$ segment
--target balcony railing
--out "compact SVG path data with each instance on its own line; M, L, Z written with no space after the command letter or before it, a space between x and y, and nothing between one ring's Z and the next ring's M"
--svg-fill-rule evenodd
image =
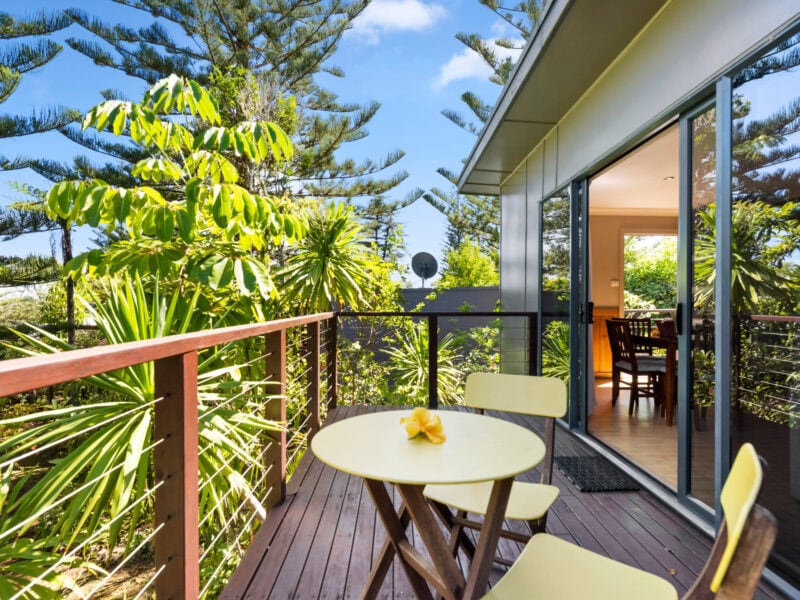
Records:
M117 461L86 472L76 473L60 495L34 514L6 514L0 526L0 547L16 548L33 539L47 539L60 514L103 477L128 470L141 456L152 457L146 485L122 513L108 515L109 498L97 503L94 528L68 542L36 550L42 561L22 565L12 553L0 554L2 569L15 583L12 597L35 597L38 589L79 587L84 597L103 594L109 586L119 585L123 572L129 586L122 591L129 597L212 597L230 573L267 511L284 500L287 478L328 411L336 405L340 346L356 341L367 344L358 329L368 323L374 345L368 350L381 356L380 347L395 339L391 324L409 320L424 323L429 343L427 348L428 406L438 406L440 331L475 319L490 330L491 343L498 348L503 334L520 350L520 372L533 372L536 364L536 313L414 313L386 312L382 313L327 313L33 357L0 361L0 398L22 399L28 393L56 386L63 403L55 408L64 418L82 414L81 391L67 384L143 364L153 364L154 396L107 420L24 451L6 447L0 455L0 511L9 489L25 490L43 480L52 469L48 467L105 427L114 427L146 412L152 417L152 437L136 454L119 456ZM216 462L213 472L203 467L216 442L202 430L203 419L217 419L242 398L265 419L283 424L277 430L248 437L242 443L262 457L259 465L248 465L246 493L232 481L223 496L209 499L210 480L223 474L234 456ZM219 388L236 387L235 395L204 396L198 385L200 366L210 364L223 346L243 343L239 355L248 359L237 367L238 378L229 373ZM154 514L152 521L129 532L129 543L107 549L103 569L85 558L96 555L111 529L125 529L135 511ZM224 521L215 521L215 510L227 505ZM4 444L10 433L0 429ZM75 567L82 566L79 582Z
M122 527L132 511L153 506L154 524L134 533L138 542L107 562L111 569L81 586L85 598L99 591L126 565L142 562L142 555L150 554L153 562L144 569L148 575L135 590L125 590L128 597L168 597L196 598L213 589L232 553L240 547L240 533L265 515L260 509L244 510L251 503L268 510L284 498L287 468L294 460L288 449L300 452L303 444L293 443L292 438L311 436L319 429L323 412L336 401L336 320L332 312L227 328L0 362L0 397L16 396L38 389L55 386L152 361L155 387L154 398L108 420L121 423L143 410L152 411L152 440L141 452L152 453L152 469L147 486L126 511L107 521L99 520L93 532L76 543L52 549L60 555L49 561L41 559L38 573L14 560L14 555L0 555L5 575L17 582L13 597L38 597L37 590L66 582L66 573L114 527ZM201 441L198 428L198 361L222 345L263 338L264 351L251 359L260 363L259 385L242 392L259 398L264 417L279 422L287 421L287 372L299 375L303 383L295 381L295 401L301 405L291 424L259 440L248 440L262 448L263 466L251 489L259 497L243 497L229 519L201 547L199 500L208 481L200 481L199 463L213 442ZM122 470L139 457L129 455L78 482L36 514L4 520L0 534L0 546L18 547L26 532L35 532L38 538L47 538L47 528L70 501L103 476ZM46 463L62 456L62 451L114 422L102 422L24 453L6 450L0 471L8 476L5 485L13 487L26 471L39 480L47 475ZM230 407L221 402L211 407L205 405L206 415L213 420ZM227 535L227 550L220 552L216 542ZM65 415L83 410L79 403L62 411ZM232 503L241 499L221 498L217 501ZM106 506L101 502L96 510L103 512ZM237 518L244 512L250 513L246 519Z

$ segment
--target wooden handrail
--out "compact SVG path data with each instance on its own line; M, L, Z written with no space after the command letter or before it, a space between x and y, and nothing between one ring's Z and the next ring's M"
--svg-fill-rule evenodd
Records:
M88 377L142 363L200 350L214 346L333 318L335 313L330 312L257 323L162 337L148 340L88 348L48 355L0 361L0 397L12 395Z

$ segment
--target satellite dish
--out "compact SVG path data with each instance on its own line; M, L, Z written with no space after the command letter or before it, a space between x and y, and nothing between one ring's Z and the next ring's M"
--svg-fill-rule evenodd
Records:
M425 284L425 280L431 278L437 273L438 267L437 261L431 254L424 252L419 252L412 257L412 269L422 280L422 288Z

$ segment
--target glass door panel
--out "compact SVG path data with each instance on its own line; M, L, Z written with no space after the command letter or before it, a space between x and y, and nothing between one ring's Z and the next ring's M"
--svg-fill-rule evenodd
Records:
M716 265L714 221L715 217L716 171L716 108L711 108L690 119L691 151L691 185L690 302L691 308L689 321L686 332L690 358L689 385L683 385L689 395L684 401L688 403L688 422L680 425L686 428L686 434L690 442L689 486L687 492L710 507L714 506L715 409L714 404L714 274Z
M770 564L795 585L800 584L800 69L800 33L774 46L732 78L732 171L730 207L731 277L730 309L731 315L730 369L731 373L730 416L730 452L733 457L743 443L752 442L769 466L760 500L778 519L778 536Z

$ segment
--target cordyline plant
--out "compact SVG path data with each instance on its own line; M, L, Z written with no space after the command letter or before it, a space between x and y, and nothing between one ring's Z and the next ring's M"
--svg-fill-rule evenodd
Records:
M96 393L89 402L0 421L0 427L24 427L0 443L0 463L16 468L15 459L66 437L72 441L58 446L59 455L39 479L9 476L0 505L0 521L4 524L0 546L7 549L24 544L31 549L25 556L3 562L4 553L0 552L0 591L16 587L42 573L48 549L62 553L87 540L106 546L108 559L124 544L123 555L133 545L137 529L152 520L152 490L156 485L153 463L153 430L155 394L153 362L148 362L84 379ZM244 380L241 367L233 366L237 357L231 345L201 354L198 368L200 503L203 530L224 528L245 507L264 513L256 499L256 488L265 470L259 452L270 432L278 430L278 424L259 417L254 391L265 382ZM112 279L82 302L109 344L122 343L182 333L202 327L195 310L198 293L187 299L177 290L165 298L156 285L147 293L139 278ZM26 345L6 346L31 357L73 349L69 344L46 331L35 328L36 336L15 332Z
M47 216L78 226L102 227L113 243L75 257L65 267L73 278L89 272L98 277L123 271L175 285L211 290L215 301L224 289L234 296L252 298L253 318L264 319L262 300L274 299L276 291L269 269L270 250L283 242L293 243L304 236L307 226L304 215L286 199L254 194L241 185L237 164L278 164L291 158L293 151L288 136L274 122L248 121L224 127L214 98L196 82L173 75L156 83L146 92L140 104L111 99L91 109L84 118L83 129L93 128L103 135L126 135L149 156L134 165L131 172L142 184L132 188L119 187L100 180L62 181L51 188L46 197ZM202 303L205 309L214 305L211 296Z
M428 353L429 339L427 326L417 323L398 333L391 343L391 347L382 351L388 355L389 375L395 388L389 394L400 402L416 404L425 403L429 384ZM438 378L437 393L439 401L445 404L456 404L460 402L459 383L464 374L456 367L457 355L455 339L448 333L439 340L437 352L438 360Z

